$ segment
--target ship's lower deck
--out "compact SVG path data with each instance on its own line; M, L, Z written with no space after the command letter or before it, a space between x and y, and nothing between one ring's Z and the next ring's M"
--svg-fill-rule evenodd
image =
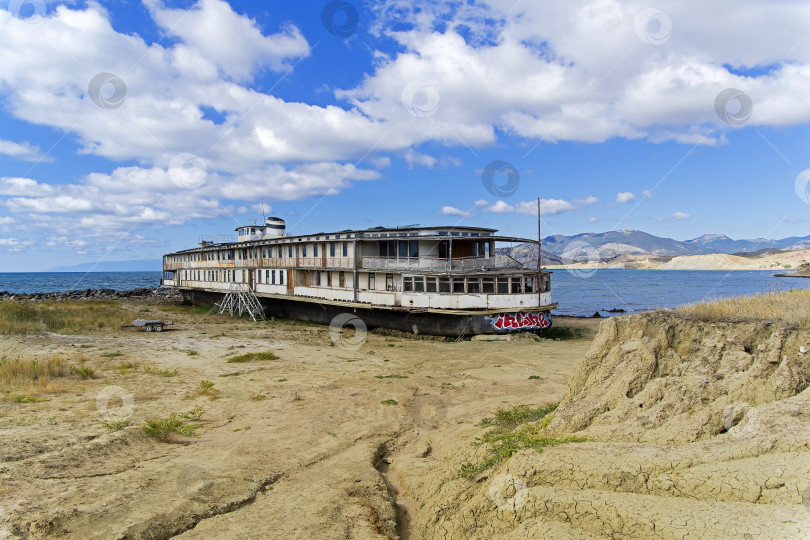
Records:
M256 293L266 315L314 322L322 324L343 326L347 324L354 327L359 321L347 322L359 318L363 326L370 329L380 327L418 334L454 337L461 335L494 334L518 331L532 331L551 327L550 310L557 308L556 304L508 309L486 309L468 310L377 306L365 303ZM222 300L225 293L213 290L179 287L185 300L197 305L214 305Z

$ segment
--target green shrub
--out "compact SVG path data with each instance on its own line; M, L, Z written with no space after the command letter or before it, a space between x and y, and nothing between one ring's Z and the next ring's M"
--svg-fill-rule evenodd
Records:
M116 420L108 422L103 422L103 424L108 430L112 432L122 430L130 424L131 420L129 418L122 420Z
M226 363L243 363L257 361L267 361L279 359L273 352L265 352L257 353L253 353L247 353L227 359Z
M171 442L178 435L185 437L197 437L196 431L202 424L186 424L178 415L173 413L169 417L161 419L146 419L142 428L146 435L161 442Z
M459 476L472 480L482 472L509 458L517 451L523 449L533 449L540 452L543 448L569 443L584 442L588 439L581 437L565 437L559 438L546 436L542 433L549 422L543 421L556 409L558 404L551 403L534 409L528 405L519 405L509 409L498 409L494 418L486 418L481 421L480 426L493 428L473 444L480 445L485 445L487 449L487 454L483 461L474 464L469 462L461 465ZM529 424L540 420L540 424Z

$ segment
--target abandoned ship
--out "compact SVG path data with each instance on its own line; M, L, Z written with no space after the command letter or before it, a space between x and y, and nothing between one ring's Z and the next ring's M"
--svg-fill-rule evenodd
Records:
M285 233L285 220L271 216L263 223L238 227L236 239L200 240L198 247L163 256L162 286L181 290L186 301L201 305L214 305L230 292L240 289L255 297L264 314L327 324L345 312L361 318L367 327L384 327L402 331L432 335L453 336L539 330L551 326L550 310L558 306L551 301L550 272L527 268L513 260L496 265L496 243L539 243L531 239L497 236L495 229L468 227L418 227L377 228L291 236Z

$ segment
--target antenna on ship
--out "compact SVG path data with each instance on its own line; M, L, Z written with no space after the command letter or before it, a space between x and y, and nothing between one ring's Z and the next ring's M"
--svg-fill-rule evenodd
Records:
M542 242L541 229L541 200L538 196L537 202L538 220L538 270L540 273L542 268L541 263L542 259L541 258L541 246Z
M542 304L542 285L543 281L542 270L542 258L541 254L542 250L541 221L541 199L539 196L537 200L538 224L538 257L537 261L538 269L537 285L538 297L538 305Z

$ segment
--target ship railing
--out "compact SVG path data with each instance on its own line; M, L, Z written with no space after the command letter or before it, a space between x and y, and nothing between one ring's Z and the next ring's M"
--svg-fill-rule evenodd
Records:
M259 258L247 258L242 260L244 265L248 267L275 268L316 268L329 269L333 268L346 269L351 269L353 260L348 257L323 257L319 256L315 257Z
M473 257L452 259L432 257L387 258L378 257L362 257L362 268L369 270L394 270L417 271L462 271L495 269L495 263L494 258Z
M201 245L208 244L220 244L233 243L235 239L233 235L200 235L198 243Z
M168 271L182 269L227 269L238 267L281 268L318 268L329 269L333 268L342 269L352 269L353 258L347 257L316 257L266 258L242 258L235 260L230 259L224 260L210 260L175 262L165 262L163 268Z
M191 269L223 269L232 268L235 266L233 260L199 260L197 261L173 262L164 263L164 270Z

